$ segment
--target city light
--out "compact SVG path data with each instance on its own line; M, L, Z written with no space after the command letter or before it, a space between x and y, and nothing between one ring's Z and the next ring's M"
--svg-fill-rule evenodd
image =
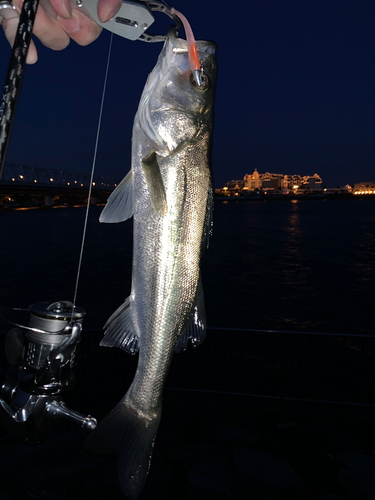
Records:
M367 191L361 190L356 190L355 192L354 190L354 195L370 195L368 194L372 195L375 194L375 191L373 190L365 190Z
M89 183L91 182L92 189L96 190L109 191L118 187L118 183L113 179L104 176L95 181L79 173L60 171L52 169L48 170L44 168L33 167L11 166L6 165L4 175L9 187L12 183L13 189L17 189L24 195L25 185L29 186L29 190L22 198L20 202L21 207L25 201L28 209L36 203L40 206L39 200L46 196L47 190L51 191L54 204L56 200L64 194L64 185L66 188L81 187L80 191L90 188ZM4 194L0 202L0 208L4 205L6 201ZM29 196L38 197L38 203L34 199L30 201ZM64 205L70 205L70 198ZM61 188L62 194L55 190ZM76 175L76 180L73 179ZM19 203L17 198L17 204Z

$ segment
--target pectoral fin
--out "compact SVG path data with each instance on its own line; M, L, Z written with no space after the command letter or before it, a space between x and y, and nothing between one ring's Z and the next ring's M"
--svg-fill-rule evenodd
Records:
M134 211L133 198L133 178L132 171L129 172L109 197L106 205L99 218L100 222L109 223L121 222L126 220L132 216Z
M159 165L157 161L156 154L155 152L151 152L147 157L143 158L142 163L145 177L150 198L154 209L158 215L163 216L167 214L168 209L165 191L163 181L161 174Z

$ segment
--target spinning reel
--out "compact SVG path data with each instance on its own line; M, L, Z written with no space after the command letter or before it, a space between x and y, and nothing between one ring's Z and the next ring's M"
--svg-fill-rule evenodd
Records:
M0 391L0 417L8 431L17 438L31 442L39 442L54 420L66 420L74 422L86 429L94 429L97 423L95 419L72 410L62 400L61 393L72 386L75 378L73 370L77 345L80 341L80 336L85 311L79 307L74 307L70 301L60 301L52 303L44 302L35 303L29 307L30 315L29 326L24 326L11 322L15 327L8 332L5 342L5 354L9 364L8 377Z

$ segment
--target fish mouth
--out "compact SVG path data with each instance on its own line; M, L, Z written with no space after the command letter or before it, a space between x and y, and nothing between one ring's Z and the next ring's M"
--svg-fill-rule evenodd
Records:
M163 51L164 55L162 66L163 68L163 72L167 73L169 67L174 66L178 68L183 73L191 73L192 69L190 63L188 44L186 40L178 37L178 33L175 27L169 30ZM201 69L207 66L214 70L215 64L211 64L217 51L217 46L214 42L206 40L198 40L195 42Z

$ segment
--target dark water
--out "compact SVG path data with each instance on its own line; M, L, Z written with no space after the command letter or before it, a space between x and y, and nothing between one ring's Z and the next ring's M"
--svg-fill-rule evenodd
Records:
M375 278L375 200L302 200L301 201L229 202L217 201L215 207L214 233L203 261L203 280L209 326L248 328L372 333L374 320ZM0 305L26 307L30 304L42 300L73 300L85 212L85 208L56 208L43 210L0 211L1 246ZM90 209L87 234L77 298L77 303L87 310L86 327L100 327L130 292L132 243L132 221L119 224L99 224L100 206Z

